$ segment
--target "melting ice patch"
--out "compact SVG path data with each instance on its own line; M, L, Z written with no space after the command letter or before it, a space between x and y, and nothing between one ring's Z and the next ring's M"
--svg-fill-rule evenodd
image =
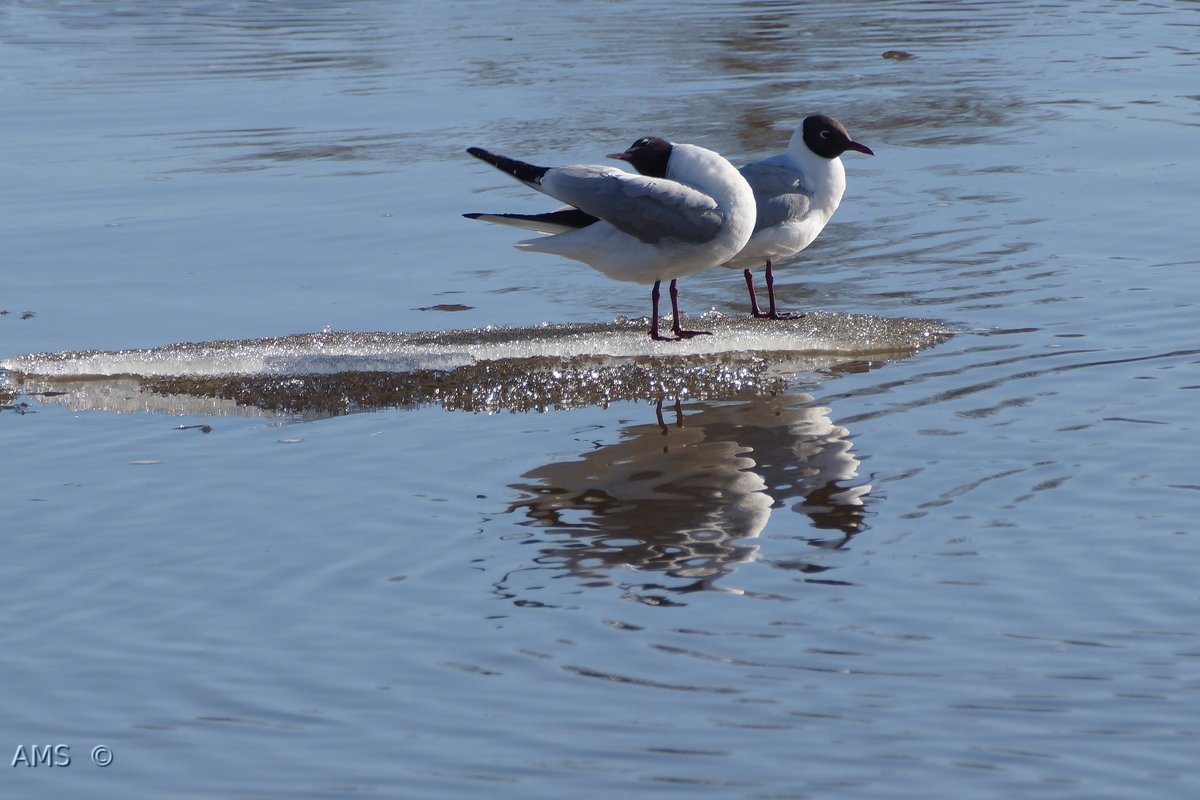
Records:
M797 320L766 321L745 317L706 316L704 322L714 335L673 342L655 342L647 336L645 323L624 321L608 324L546 324L527 328L493 327L425 333L380 333L326 332L257 339L172 344L151 349L71 351L10 357L0 362L0 367L21 374L48 377L116 376L313 375L358 371L405 372L420 370L447 370L480 362L516 359L597 357L649 358L771 352L865 356L906 354L940 341L952 333L937 322L815 312Z
M167 411L171 413L239 413L238 408L325 415L364 409L438 402L447 407L480 410L564 407L667 396L733 397L778 390L790 375L852 361L885 361L905 357L948 338L953 332L935 321L815 312L796 320L771 321L707 314L701 323L714 334L682 341L652 342L644 322L549 324L523 328L496 327L421 333L321 332L251 340L225 340L116 351L85 350L15 356L1 361L11 393L27 394L78 408ZM203 401L189 406L188 396Z

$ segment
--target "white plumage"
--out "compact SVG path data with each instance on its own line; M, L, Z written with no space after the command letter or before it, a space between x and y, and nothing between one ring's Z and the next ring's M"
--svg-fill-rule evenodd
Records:
M674 334L681 339L704 332L682 330L677 299L677 279L727 261L748 243L755 225L756 206L752 190L743 175L716 152L694 145L673 143L657 138L643 138L634 143L627 151L609 156L631 162L641 175L602 165L540 167L473 147L468 152L568 206L545 214L466 214L471 218L535 230L549 235L517 242L520 249L558 255L585 263L616 280L654 284L651 337L664 340L658 331L658 299L661 280L670 280Z
M838 121L824 114L807 117L791 138L786 152L746 165L739 170L753 189L757 210L755 229L748 243L733 257L721 265L728 268L743 269L753 316L777 319L786 316L777 311L773 283L772 262L803 250L814 241L837 209L846 187L845 170L839 156L850 149L873 156L871 149L853 140ZM769 298L769 311L763 312L759 309L753 286L752 269L764 264Z

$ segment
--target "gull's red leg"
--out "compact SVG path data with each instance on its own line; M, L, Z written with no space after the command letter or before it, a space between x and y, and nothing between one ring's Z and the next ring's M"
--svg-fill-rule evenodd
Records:
M683 330L680 325L681 317L678 306L678 298L677 279L672 279L669 289L672 304L673 322L673 331L679 339L690 338L699 335L711 335L711 332L705 331Z

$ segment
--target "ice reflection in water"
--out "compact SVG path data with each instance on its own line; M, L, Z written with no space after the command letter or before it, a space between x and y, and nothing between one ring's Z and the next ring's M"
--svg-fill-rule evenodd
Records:
M575 460L550 463L527 472L514 488L524 495L509 508L526 516L523 526L536 529L529 540L541 551L533 574L563 570L592 586L617 585L631 598L658 605L681 603L675 595L709 589L742 593L730 576L742 565L761 557L758 538L775 509L787 508L809 517L813 527L835 531L833 536L807 539L815 547L841 547L866 527L866 505L871 486L857 480L859 464L846 429L831 422L829 408L811 405L811 396L800 395L786 399L760 399L734 404L707 404L694 411L681 405L658 407L658 421L626 426L618 443L594 447ZM523 603L536 603L536 587L516 585L531 578L521 571L509 574L497 589ZM772 561L779 567L815 574L825 571L818 558Z

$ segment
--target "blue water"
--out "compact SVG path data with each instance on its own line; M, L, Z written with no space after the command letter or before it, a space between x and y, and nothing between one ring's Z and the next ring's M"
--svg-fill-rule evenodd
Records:
M1200 5L1133 3L548 3L198 2L171 5L74 1L0 7L0 97L5 155L0 161L0 358L60 350L112 350L331 331L416 331L610 321L647 312L644 288L610 282L586 267L515 251L513 232L461 219L466 210L545 210L545 200L464 154L470 144L548 164L591 161L650 133L711 146L737 162L777 152L805 113L831 112L878 155L845 157L850 188L817 244L778 268L784 308L927 319L956 329L953 339L905 357L828 364L791 377L782 393L708 399L647 396L548 411L453 411L436 402L323 418L269 409L182 403L183 414L108 411L0 383L3 536L0 540L0 750L15 764L0 779L4 797L826 797L1194 797L1200 790L1200 665L1196 449L1200 290L1196 211ZM741 276L718 269L681 281L686 311L745 314ZM25 765L22 752L65 743L70 766ZM91 764L94 746L111 747L112 765Z

